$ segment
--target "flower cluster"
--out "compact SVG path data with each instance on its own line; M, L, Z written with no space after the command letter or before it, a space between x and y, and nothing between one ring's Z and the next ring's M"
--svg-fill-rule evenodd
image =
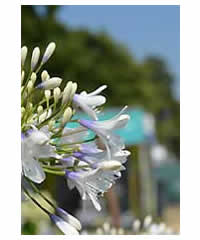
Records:
M61 78L56 76L51 77L46 70L41 70L44 65L52 55L56 46L52 41L47 47L40 61L40 49L37 47L33 49L30 66L27 71L27 56L28 50L26 46L22 47L21 52L21 133L22 183L22 187L26 196L27 196L48 215L53 222L66 234L77 234L81 227L80 222L72 216L56 206L43 195L39 191L36 185L42 183L46 177L45 173L48 173L63 176L67 179L68 185L70 189L77 188L83 200L90 199L97 210L102 210L98 200L115 182L121 175L121 171L126 168L123 166L131 152L126 150L122 139L114 134L114 130L125 127L129 119L129 115L124 113L127 107L124 107L121 112L111 119L103 121L98 121L98 107L102 105L106 102L106 98L100 94L107 86L102 86L90 93L84 91L80 93L76 93L78 84L69 80L64 87L63 82ZM33 191L39 193L43 197L45 201L53 207L55 211L51 213L40 204L30 193L27 187L27 183ZM77 109L84 111L90 118L90 120L80 119L75 118ZM74 121L78 126L75 128L69 128L67 124ZM88 135L89 131L94 131L95 137L88 140Z

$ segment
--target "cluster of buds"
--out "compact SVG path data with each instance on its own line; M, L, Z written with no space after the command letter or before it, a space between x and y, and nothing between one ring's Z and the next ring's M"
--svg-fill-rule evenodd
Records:
M62 176L66 178L70 189L76 187L80 193L83 200L91 200L95 208L99 211L101 207L98 200L115 182L121 175L121 170L126 169L123 165L131 153L125 149L124 142L112 132L116 129L123 128L127 123L129 119L129 115L124 113L127 107L124 107L121 112L111 119L104 121L98 121L98 107L106 102L106 98L100 94L107 86L103 85L96 90L90 93L84 91L80 93L76 93L78 84L68 80L65 86L61 86L62 78L55 76L51 77L46 70L41 70L44 65L52 55L56 47L55 43L50 43L47 47L40 61L40 49L37 47L33 49L29 70L25 70L26 61L28 50L26 46L22 47L21 54L21 136L22 162L22 187L26 195L39 207L48 214L50 218L61 230L64 234L77 234L81 227L80 223L75 218L56 206L43 195L44 200L54 208L55 212L50 212L43 207L39 202L32 197L26 186L28 184L31 189L40 194L36 184L42 183L46 177L46 173ZM89 116L90 120L80 119L75 118L77 109L81 109ZM75 128L69 128L68 125L71 121L79 125ZM94 131L95 138L88 139L89 131Z

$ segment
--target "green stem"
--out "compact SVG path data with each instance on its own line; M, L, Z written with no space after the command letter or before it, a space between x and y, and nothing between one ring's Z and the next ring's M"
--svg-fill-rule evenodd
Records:
M48 210L41 206L41 205L37 200L32 197L24 186L22 186L22 188L25 193L36 205L48 215L51 213L48 211Z
M54 208L56 208L56 207L45 195L40 192L40 191L32 181L27 178L26 179L29 183L35 192L37 192L48 204Z
M48 173L60 176L65 176L65 171L57 171L49 169L43 167L43 170L47 173Z

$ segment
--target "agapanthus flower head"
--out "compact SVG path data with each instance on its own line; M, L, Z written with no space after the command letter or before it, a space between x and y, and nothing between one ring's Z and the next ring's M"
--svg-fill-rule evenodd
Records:
M41 69L52 55L56 47L55 43L51 42L47 47L42 57L39 47L33 49L29 70L25 68L28 49L22 46L21 67L22 65L21 78L21 126L22 176L29 183L32 190L41 195L44 200L56 210L52 213L48 211L38 202L31 196L25 185L23 188L27 196L46 213L50 216L51 220L66 234L78 234L81 228L80 222L75 218L62 209L56 206L43 195L39 191L34 183L39 184L45 180L47 173L66 177L70 189L77 188L83 200L90 199L97 210L101 209L99 199L104 193L110 189L117 179L121 177L121 171L125 169L123 165L130 154L125 148L123 140L116 135L114 131L125 126L130 118L128 114L124 114L126 107L118 114L111 119L104 121L99 121L97 114L98 108L106 102L106 98L100 93L108 87L105 84L89 94L85 90L79 94L77 92L78 84L69 80L62 89L64 80L59 77L52 76L46 71ZM92 120L78 119L74 116L79 108L85 112ZM94 131L95 138L89 138L89 131ZM77 125L73 128L69 127L72 122Z

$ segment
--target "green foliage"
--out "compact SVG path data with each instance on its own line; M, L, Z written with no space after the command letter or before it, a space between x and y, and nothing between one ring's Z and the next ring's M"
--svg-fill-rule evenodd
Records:
M74 30L67 26L62 24L56 20L56 15L59 10L59 6L42 6L45 10L45 14L41 15L38 14L35 7L31 6L22 6L22 45L33 46L39 46L43 50L46 45L51 41L55 41L57 45L56 55L46 66L50 74L60 76L64 79L63 86L68 80L77 81L79 86L79 91L85 89L89 91L105 83L110 87L105 91L105 95L109 96L108 101L108 105L113 106L122 106L126 104L130 106L141 106L147 111L153 113L156 118L158 137L161 142L167 145L175 153L179 156L179 127L179 102L174 100L171 89L173 80L172 74L170 73L164 60L155 56L145 59L141 64L129 54L129 50L115 41L105 32L92 33L85 29Z

